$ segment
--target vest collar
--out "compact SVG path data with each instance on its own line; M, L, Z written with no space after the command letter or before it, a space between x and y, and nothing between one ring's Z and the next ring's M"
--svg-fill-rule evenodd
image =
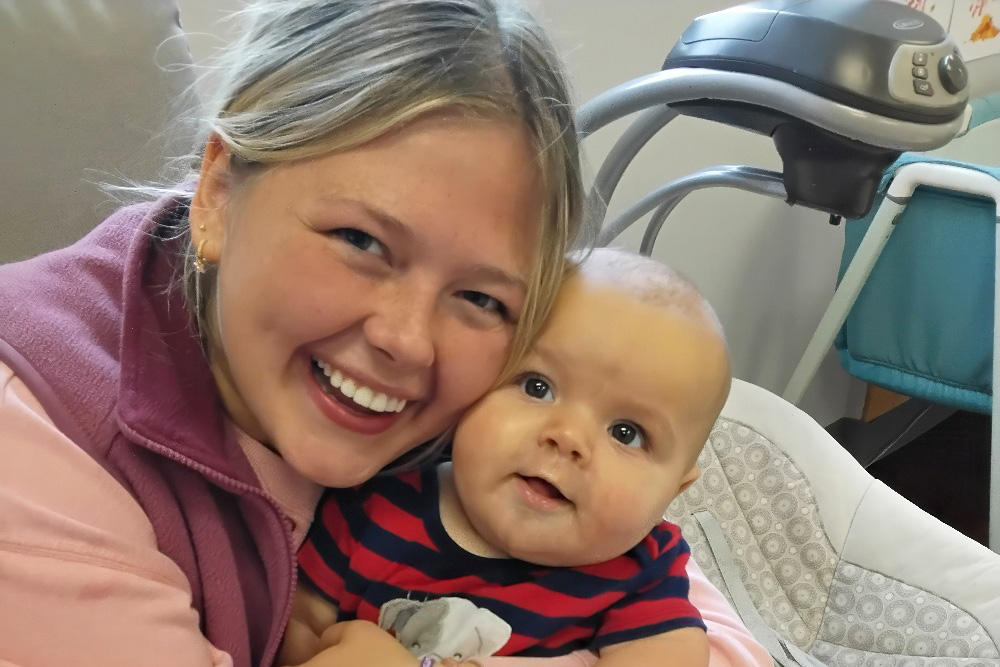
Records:
M134 223L138 229L127 251L123 283L123 310L120 358L121 364L118 410L119 425L149 448L176 459L207 469L218 480L222 477L257 488L259 484L232 431L228 429L220 395L190 318L178 280L178 262L183 250L181 241L161 233L164 226L187 217L188 200L168 196L149 209L136 211Z

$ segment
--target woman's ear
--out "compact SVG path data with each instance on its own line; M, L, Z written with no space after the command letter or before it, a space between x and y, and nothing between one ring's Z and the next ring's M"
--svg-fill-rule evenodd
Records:
M700 477L701 471L699 465L694 465L682 479L678 491L678 495L684 491L694 482Z
M199 249L200 257L210 264L218 263L221 256L224 243L226 206L230 203L232 193L230 164L231 151L218 135L213 133L209 138L205 149L199 179L192 200L189 216L191 238L193 246Z

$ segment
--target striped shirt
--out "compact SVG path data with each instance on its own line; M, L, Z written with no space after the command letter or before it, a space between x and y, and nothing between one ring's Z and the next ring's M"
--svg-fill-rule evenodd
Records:
M441 524L436 470L430 468L393 477L377 478L355 489L331 490L324 496L306 541L298 555L300 570L307 581L341 610L340 620L356 618L377 622L381 606L392 599L427 599L457 595L493 612L512 627L512 637L496 655L558 656L580 649L593 650L686 627L705 627L696 608L686 599L689 587L685 569L690 552L677 526L663 521L638 545L615 560L587 566L567 568L545 567L514 559L485 558L467 552L452 541Z

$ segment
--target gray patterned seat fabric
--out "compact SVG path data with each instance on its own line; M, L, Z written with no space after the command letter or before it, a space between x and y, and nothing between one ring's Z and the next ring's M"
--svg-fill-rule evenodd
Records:
M766 625L814 659L831 666L942 667L999 667L1000 659L1000 556L929 516L873 478L816 423L792 405L756 386L737 381L700 459L703 476L668 508L667 518L680 525L696 560L710 579L732 602L734 593L723 578L717 556L694 512L710 511L725 537L739 584Z

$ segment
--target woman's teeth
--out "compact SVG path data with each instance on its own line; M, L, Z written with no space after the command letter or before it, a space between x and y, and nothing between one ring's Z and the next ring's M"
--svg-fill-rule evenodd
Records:
M359 384L352 379L344 377L340 371L332 368L324 362L313 358L313 363L320 369L333 389L337 389L345 396L361 407L376 412L400 412L406 406L407 400L388 396L384 393L377 392L370 388Z

